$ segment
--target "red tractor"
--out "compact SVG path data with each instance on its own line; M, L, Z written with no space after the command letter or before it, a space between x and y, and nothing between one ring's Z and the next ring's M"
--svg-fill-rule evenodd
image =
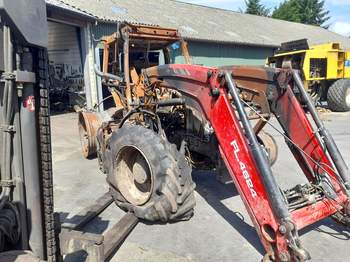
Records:
M180 41L187 62L190 61L186 46L176 30L154 27L120 24L118 30L114 35L104 38L104 55L102 72L96 67L97 74L101 76L104 87L110 91L115 105L104 112L84 112L80 114L79 124L84 156L90 157L97 153L101 169L106 174L111 193L118 206L140 218L150 221L170 221L188 219L192 216L195 204L194 193L195 185L191 177L192 166L204 166L226 171L237 188L266 251L265 261L307 261L311 257L303 247L298 236L299 230L324 218L330 216L349 227L350 173L333 139L324 126L303 86L298 73L290 69L281 69L231 66L218 68L186 64L180 65L170 64L169 46ZM276 158L277 150L273 138L262 131L266 124L272 125L269 120L271 116L275 116L282 128L286 142L309 182L285 191L281 190L271 170L271 166ZM294 93L295 89L301 94L311 115L310 121Z

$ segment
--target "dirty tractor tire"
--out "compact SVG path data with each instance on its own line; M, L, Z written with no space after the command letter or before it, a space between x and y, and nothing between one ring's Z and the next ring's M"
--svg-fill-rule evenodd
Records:
M180 220L187 220L192 217L195 204L194 194L195 184L192 180L191 173L191 168L184 155L178 151L175 145L171 144L165 139L158 135L154 132L141 126L135 125L133 126L124 126L112 135L110 142L109 161L108 175L107 179L110 185L110 191L117 205L126 211L132 212L139 218L149 221L157 221L166 222Z
M329 89L327 95L327 100L329 109L336 112L345 112L350 111L350 79L340 79L333 83Z

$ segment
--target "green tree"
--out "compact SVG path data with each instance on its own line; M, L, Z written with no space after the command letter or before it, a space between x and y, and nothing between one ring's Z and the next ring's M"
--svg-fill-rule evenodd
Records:
M280 5L274 9L274 10L272 13L272 18L273 18L290 21L295 22L300 22L300 13L298 8L297 1L293 0L285 0L284 2L280 3Z
M330 19L329 15L329 11L325 10L324 6L325 2L324 0L285 0L273 11L272 16L274 18L307 24L328 27L323 25Z
M270 12L270 10L264 6L264 5L260 3L260 0L245 0L246 8L245 13L250 14L262 16L269 16Z

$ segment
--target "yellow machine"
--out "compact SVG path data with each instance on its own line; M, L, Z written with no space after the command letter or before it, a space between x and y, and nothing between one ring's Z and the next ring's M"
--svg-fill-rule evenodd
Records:
M273 67L291 67L301 71L305 82L305 86L315 101L315 103L321 103L326 100L329 108L333 111L343 112L350 111L350 51L342 50L339 43L330 43L319 45L309 47L306 39L285 43L283 43L281 47L273 57L268 58L267 65Z

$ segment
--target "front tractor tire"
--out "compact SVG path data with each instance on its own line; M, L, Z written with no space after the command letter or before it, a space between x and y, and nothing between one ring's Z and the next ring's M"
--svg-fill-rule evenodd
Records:
M345 112L350 111L350 79L340 79L333 83L330 87L327 94L327 101L329 109L336 112Z
M136 125L130 126L126 125L112 135L109 145L109 163L107 180L110 185L110 191L117 205L127 212L132 212L139 218L153 222L157 221L166 222L180 220L187 220L192 217L195 204L194 192L195 184L192 180L191 173L192 170L183 153L179 152L175 145L171 144L164 138L152 131L141 126Z

